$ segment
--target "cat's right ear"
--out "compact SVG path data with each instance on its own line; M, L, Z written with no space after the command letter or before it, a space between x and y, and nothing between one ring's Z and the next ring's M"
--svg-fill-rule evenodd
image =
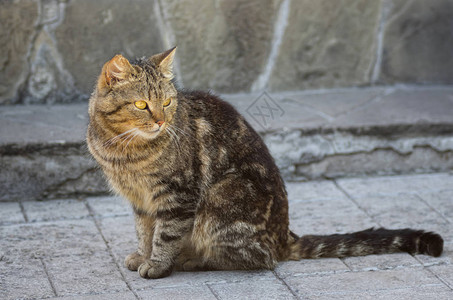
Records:
M173 70L173 63L176 50L176 46L162 53L154 55L148 59L152 62L153 62L162 73L162 74L166 79L170 80L174 77Z
M104 64L103 68L98 80L98 89L112 88L115 84L124 80L127 80L130 76L136 72L136 71L129 62L126 58L121 55L117 55L111 59L111 60Z

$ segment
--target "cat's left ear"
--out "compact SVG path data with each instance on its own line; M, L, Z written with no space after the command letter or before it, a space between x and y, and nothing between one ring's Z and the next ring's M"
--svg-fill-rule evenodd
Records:
M173 72L173 64L176 47L174 47L162 53L154 55L148 59L151 61L157 66L164 76L166 78L170 80L174 77Z

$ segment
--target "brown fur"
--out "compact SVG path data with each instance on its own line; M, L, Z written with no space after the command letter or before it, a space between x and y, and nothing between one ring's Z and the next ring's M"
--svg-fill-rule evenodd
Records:
M335 257L404 251L439 256L442 251L442 239L438 235L409 229L393 231L384 229L370 230L349 234L325 236L304 236L300 238L289 230L287 195L283 180L266 146L256 132L232 106L209 93L178 91L172 83L172 64L175 48L132 64L119 54L104 65L89 106L90 123L86 134L89 150L101 166L113 189L128 199L133 207L139 244L138 250L127 257L125 263L130 270L137 270L144 278L157 278L169 275L174 268L185 270L273 269L279 261L304 258ZM137 101L146 101L147 109L139 109L133 104Z

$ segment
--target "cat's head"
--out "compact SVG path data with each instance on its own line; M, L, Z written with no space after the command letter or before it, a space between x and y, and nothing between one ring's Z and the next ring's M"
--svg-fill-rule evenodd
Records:
M141 59L131 64L123 55L117 55L105 64L99 77L95 90L90 99L89 112L90 118L94 118L104 127L116 135L126 132L132 132L143 139L154 139L163 133L172 120L176 111L177 103L177 93L172 81L173 76L172 65L176 47L146 59Z

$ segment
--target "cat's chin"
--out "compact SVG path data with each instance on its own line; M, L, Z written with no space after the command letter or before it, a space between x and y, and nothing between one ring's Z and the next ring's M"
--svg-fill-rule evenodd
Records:
M153 140L155 139L164 131L163 128L158 128L160 129L145 131L140 130L140 136L144 139L149 140Z

